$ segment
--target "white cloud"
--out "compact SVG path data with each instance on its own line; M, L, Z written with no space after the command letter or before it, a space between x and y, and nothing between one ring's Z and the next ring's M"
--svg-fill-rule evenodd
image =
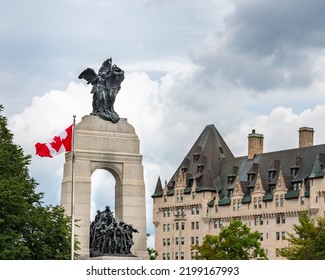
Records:
M79 121L83 115L88 114L91 110L91 96L89 92L89 87L71 82L64 91L54 90L50 91L39 97L34 97L31 105L25 108L21 114L16 114L10 118L10 125L15 135L15 141L19 143L24 143L25 152L31 153L33 149L33 145L37 142L45 142L57 133L63 130L71 124L73 120L73 115L76 114Z
M325 104L322 104L310 109L303 110L300 114L294 114L292 108L280 107L274 108L269 115L258 115L250 120L246 120L241 123L239 131L234 131L225 136L226 141L233 150L236 156L247 155L247 137L252 129L256 129L256 132L264 134L264 152L268 152L294 148L298 147L299 128L305 126L314 128L315 131L314 136L314 144L321 144L325 143L325 132L323 128L323 118L325 114Z

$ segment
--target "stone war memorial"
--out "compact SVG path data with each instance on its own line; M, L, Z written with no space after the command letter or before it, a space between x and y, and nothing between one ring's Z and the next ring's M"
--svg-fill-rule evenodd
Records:
M93 69L88 68L79 75L79 79L84 79L93 86L91 92L93 94L92 113L83 117L80 123L75 125L74 136L74 168L72 168L73 154L67 152L64 167L61 194L61 203L67 214L71 213L71 206L72 188L74 195L74 217L76 222L75 233L80 243L79 259L148 259L146 239L146 218L145 187L143 175L142 155L140 153L140 141L132 125L128 123L127 118L121 118L114 110L114 104L116 96L124 79L124 71L112 63L112 59L108 58L102 65L97 74ZM94 221L91 221L90 213L91 205L91 174L98 169L104 169L111 173L115 179L115 209L114 216L108 205L105 210L98 210Z

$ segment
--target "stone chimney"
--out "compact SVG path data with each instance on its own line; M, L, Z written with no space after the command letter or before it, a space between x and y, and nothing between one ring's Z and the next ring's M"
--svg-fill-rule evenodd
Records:
M303 127L299 128L299 148L304 147L313 146L313 139L314 129L309 127Z
M256 133L254 128L251 133L248 136L248 159L253 159L255 154L259 154L263 153L263 141L264 137L263 134Z

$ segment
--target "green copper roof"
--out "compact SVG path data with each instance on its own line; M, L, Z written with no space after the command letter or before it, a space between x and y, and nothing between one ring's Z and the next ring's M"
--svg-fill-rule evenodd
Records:
M247 196L244 196L241 202L244 204L251 203L251 196L249 195L245 195Z
M161 191L157 191L159 192L156 192L151 196L152 198L157 197L162 197L163 196L163 192Z
M231 201L229 197L225 197L221 200L220 200L218 204L219 206L230 205Z
M168 189L167 194L167 196L173 196L174 194L174 189Z
M272 193L268 193L264 195L262 200L265 202L268 201L272 201L273 199L273 194Z
M311 179L315 178L324 177L324 171L322 169L320 162L319 153L316 157L314 165L311 173L309 177Z
M208 191L212 192L216 192L215 188L213 188L203 185L199 185L201 186L197 186L196 191L196 192L200 193L198 192Z
M184 194L190 194L191 192L191 187L186 186L184 189Z
M215 202L215 197L210 201L209 202L207 205L209 207L213 207Z
M291 199L298 198L299 196L299 191L290 191L285 194L285 199Z
M228 192L230 190L234 190L234 185L232 184L231 186L230 184L227 188Z

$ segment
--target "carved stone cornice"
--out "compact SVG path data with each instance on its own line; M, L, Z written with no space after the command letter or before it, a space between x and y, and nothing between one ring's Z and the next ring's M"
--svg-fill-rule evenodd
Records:
M319 209L317 206L317 208L315 207L311 208L309 210L312 215L314 215L318 213Z
M281 214L286 216L289 217L295 217L300 216L298 215L307 209L295 209L293 210L283 210L275 212L263 212L245 213L241 213L243 214L237 212L236 214L232 215L231 214L212 218L213 221L217 220L230 221L236 219L244 220L245 221L249 221L254 220L254 218L259 216L266 220L267 219L271 219L276 218L276 216ZM313 211L318 211L318 209L313 209ZM312 212L312 208L310 211Z
M202 209L202 204L200 203L180 203L182 204L178 204L176 205L172 204L164 206L158 208L158 209L161 213L163 210L167 210L169 209L173 211L178 209L179 208L191 209L193 207L199 207L199 209Z
M214 220L210 217L203 217L202 219L204 223L209 223Z

